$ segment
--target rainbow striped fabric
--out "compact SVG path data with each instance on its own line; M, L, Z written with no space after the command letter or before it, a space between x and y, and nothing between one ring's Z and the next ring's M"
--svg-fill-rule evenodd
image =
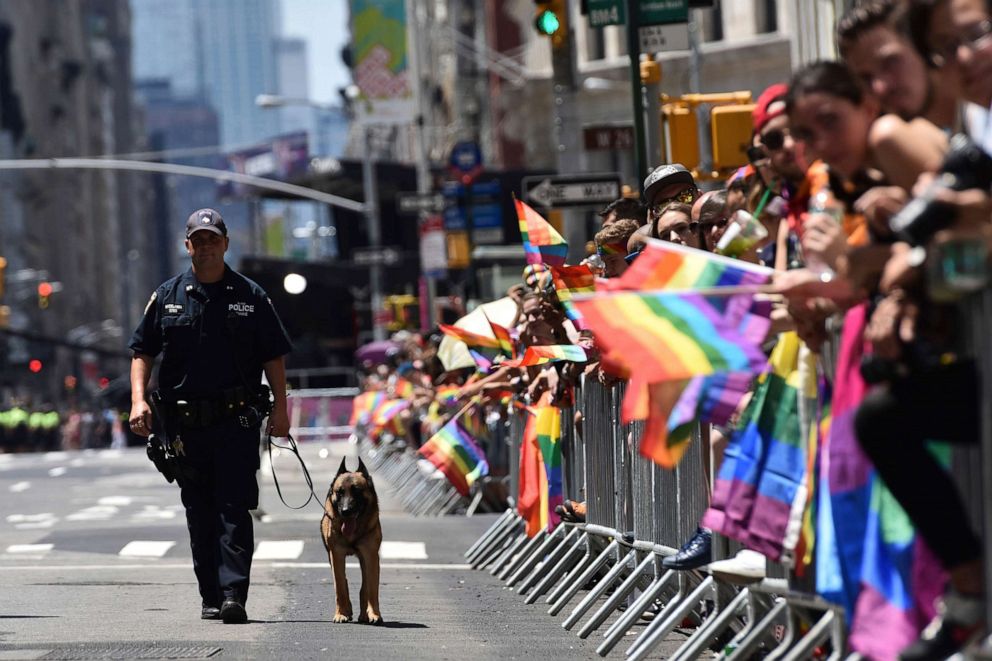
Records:
M766 359L757 346L728 324L721 314L701 296L683 293L647 292L625 292L599 295L577 302L580 311L605 351L621 355L634 376L645 383L654 383L728 371L761 371Z
M396 396L401 398L408 399L412 398L414 393L414 384L410 381L402 377L398 377L393 385L393 389Z
M366 391L357 396L353 400L351 416L349 422L351 426L368 424L372 414L386 398L386 393L383 391Z
M559 515L555 512L555 508L563 502L564 495L563 486L561 434L561 409L554 406L538 406L535 417L535 429L545 473L547 493L545 509L546 517L545 527L550 530L557 526L560 519Z
M495 338L478 334L456 326L443 324L439 324L440 330L445 334L463 342L469 347L496 349L500 349L500 342Z
M371 428L370 435L375 438L383 432L388 432L397 436L405 434L405 429L398 415L411 406L411 401L404 399L386 399L381 402L372 413L369 420Z
M553 266L560 266L564 265L568 250L568 244L560 234L542 217L527 204L519 200L515 200L521 237L525 250L528 264L544 263Z
M626 242L620 242L614 243L597 244L597 252L601 255L628 255L627 246Z
M516 358L516 348L509 330L501 325L496 324L486 317L499 346L501 353L505 356L512 358Z
M578 265L576 266L569 266L551 267L552 276L557 296L562 305L567 317L580 326L584 326L581 321L581 315L573 303L573 295L593 292L595 288L595 277L587 265Z
M548 492L547 475L544 469L537 433L536 412L533 407L527 407L527 419L521 445L519 467L519 479L517 499L517 512L525 520L525 532L528 537L533 537L546 528L548 523Z
M457 418L447 423L417 451L442 472L461 495L467 496L472 485L480 478L489 474L489 467L485 454L475 443L471 437L462 427Z
M520 367L540 365L552 362L568 361L575 362L586 362L588 358L584 350L576 345L534 345L527 348L523 356L517 360L505 361L503 365L511 367Z

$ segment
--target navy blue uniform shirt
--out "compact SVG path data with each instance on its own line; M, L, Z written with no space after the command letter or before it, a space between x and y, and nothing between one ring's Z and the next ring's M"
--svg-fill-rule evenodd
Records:
M134 352L154 357L162 354L159 382L160 389L187 396L216 396L223 390L240 386L254 387L260 383L264 363L289 353L291 345L285 330L268 297L261 286L226 266L223 279L215 283L199 283L190 269L164 283L152 294L143 316L130 341L129 348Z

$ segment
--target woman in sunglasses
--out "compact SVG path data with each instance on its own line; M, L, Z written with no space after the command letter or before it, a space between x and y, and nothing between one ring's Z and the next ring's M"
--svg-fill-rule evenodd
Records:
M659 214L653 207L648 218L653 222L654 236L659 239L693 248L700 248L699 241L698 224L691 221L692 207L687 204L679 202L671 202L662 208Z

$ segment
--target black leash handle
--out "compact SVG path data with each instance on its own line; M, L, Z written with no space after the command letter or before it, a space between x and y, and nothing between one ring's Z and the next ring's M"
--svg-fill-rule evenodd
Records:
M314 491L313 482L304 461L299 453L297 444L289 433L286 437L290 443L287 447L274 442L271 432L267 432L267 446L270 462L270 468L280 501L288 508L294 510L300 510L307 506L312 500L323 509L323 504L321 499ZM279 449L287 450L291 452L295 455L301 466L305 480L310 492L306 501L301 505L297 507L290 506L285 500L282 494L272 457L272 450L273 446Z

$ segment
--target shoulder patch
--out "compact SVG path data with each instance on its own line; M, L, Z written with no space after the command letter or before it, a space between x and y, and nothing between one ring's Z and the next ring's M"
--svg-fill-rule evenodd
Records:
M157 292L153 292L151 295L149 300L144 309L143 314L147 315L148 311L157 298Z

